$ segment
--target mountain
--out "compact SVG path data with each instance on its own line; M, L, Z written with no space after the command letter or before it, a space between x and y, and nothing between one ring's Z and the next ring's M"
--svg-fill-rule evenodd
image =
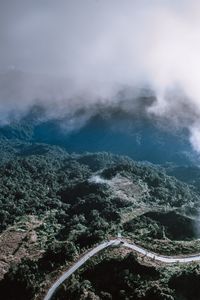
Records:
M94 152L105 151L122 155L127 155L135 160L141 161L145 160L157 164L164 164L170 162L179 165L198 164L198 156L194 151L191 146L188 139L188 135L186 131L171 131L161 126L157 123L147 119L139 119L135 116L129 116L124 112L120 112L120 115L108 111L110 115L100 114L96 114L87 121L80 127L70 130L69 122L67 118L48 120L44 120L42 108L34 108L30 114L20 121L12 124L0 127L0 137L5 138L10 140L17 139L33 143L46 143L52 145L58 145L63 147L69 152Z
M48 76L44 74L35 74L27 73L17 70L10 70L0 74L0 97L2 104L0 107L1 124L0 129L0 138L5 138L9 140L15 139L32 143L45 143L64 147L69 152L93 152L106 151L117 154L123 155L127 155L135 160L143 161L143 160L158 164L164 164L169 162L178 165L198 164L198 156L193 150L189 142L188 133L186 129L180 129L174 128L174 124L170 124L168 120L161 120L148 114L148 109L156 100L154 93L148 88L135 89L129 86L121 86L113 97L104 101L96 99L91 100L88 93L77 96L70 94L74 87L73 82L66 78L58 78L54 76Z
M199 195L193 187L165 174L160 168L147 164L135 162L127 157L112 155L107 153L89 154L73 154L69 155L66 151L54 146L17 142L19 152L1 165L0 172L0 251L0 293L5 300L23 300L44 299L44 294L60 274L79 259L87 250L102 242L117 236L120 231L124 239L130 240L153 252L168 255L192 254L200 251L199 238ZM125 298L134 293L136 299L153 299L166 300L165 293L170 297L179 286L174 279L180 276L186 276L180 267L157 265L152 261L143 262L144 258L115 247L108 254L106 251L97 256L91 272L90 262L78 271L67 283L66 288L61 287L54 299L82 299L85 292L96 294L96 299L110 299L112 294L114 300L119 298L122 289ZM187 268L188 282L193 283L194 278L198 281L199 273L194 272L194 264ZM111 273L110 269L114 270L113 278L102 275ZM199 285L195 285L195 293L199 296ZM120 281L120 290L116 290L114 285ZM91 284L87 285L82 289L86 281ZM160 298L153 298L158 293ZM189 289L184 292L190 294ZM169 289L173 285L173 290Z

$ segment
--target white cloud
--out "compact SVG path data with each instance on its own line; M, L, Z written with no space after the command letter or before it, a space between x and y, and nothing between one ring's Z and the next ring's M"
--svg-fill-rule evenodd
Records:
M29 86L29 88L22 86L22 94L15 99L10 90L10 86L4 86L0 94L1 105L6 110L24 107L34 102L36 98L43 99L43 103L47 106L56 101L60 112L70 108L72 114L82 106L90 106L100 101L110 101L118 88L124 85L137 86L148 84L156 91L157 101L148 111L152 115L171 119L176 125L188 127L191 133L191 142L196 149L200 151L200 142L197 136L200 126L199 121L200 111L200 4L194 0L177 1L117 0L102 0L98 1L86 0L32 1L20 0L16 2L9 0L2 0L0 4L2 9L0 15L1 24L0 35L1 50L0 59L0 65L3 69L14 64L15 68L37 73L45 73L68 78L73 81L73 87L62 85L62 93L55 88L52 94L52 88L38 89L38 85ZM4 107L7 94L11 99L8 107ZM77 98L80 94L85 95L83 104ZM75 100L71 101L72 94ZM5 92L6 87L10 93Z

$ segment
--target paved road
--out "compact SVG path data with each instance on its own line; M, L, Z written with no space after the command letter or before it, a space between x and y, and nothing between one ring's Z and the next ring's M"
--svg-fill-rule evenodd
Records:
M79 268L89 259L97 253L102 250L113 245L119 245L120 243L120 241L116 239L117 240L111 240L107 242L102 243L83 256L80 260L76 263L67 271L55 282L49 290L47 294L44 299L45 300L50 300L57 288L71 275Z
M111 240L107 242L103 242L86 254L76 263L59 278L51 287L45 297L44 300L50 300L57 288L70 276L79 268L89 259L100 251L106 248L111 246L115 246L119 245L124 247L129 248L143 255L156 261L159 261L165 263L185 263L189 262L200 261L200 255L197 255L181 257L165 256L154 253L134 244L129 243L126 241L122 239L114 239L116 240Z
M125 241L124 240L122 246L132 249L137 252L156 261L159 261L165 263L184 263L191 262L200 261L200 254L191 256L193 255L183 257L169 256L165 256L154 253L147 250L141 247L134 244L131 244Z

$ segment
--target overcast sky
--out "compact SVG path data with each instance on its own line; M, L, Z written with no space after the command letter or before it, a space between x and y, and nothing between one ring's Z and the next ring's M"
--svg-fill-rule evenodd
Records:
M72 79L75 84L77 90L95 90L96 96L95 100L104 97L110 98L115 85L140 85L149 84L156 92L158 101L150 108L149 113L161 116L168 116L177 119L180 123L186 120L191 131L191 141L200 150L199 120L200 111L200 3L196 0L76 0L0 0L0 70L18 69L34 73L51 74L55 76L61 76ZM167 96L172 92L177 98ZM28 98L25 92L24 98ZM2 105L4 99L0 99Z
M32 0L0 0L0 69L14 68L36 72L67 75L80 82L89 80L128 82L149 80L156 84L168 84L169 76L177 77L178 69L182 63L186 64L192 55L196 58L200 43L199 39L199 28L195 28L199 23L199 5L193 3L199 1L143 0Z
M106 71L115 72L126 72L134 76L134 71L131 66L142 64L146 59L143 55L149 56L153 50L158 51L157 47L160 39L164 40L169 38L169 35L174 35L172 28L175 22L181 22L181 17L187 23L190 14L188 11L188 6L184 1L126 0L23 0L0 0L0 41L1 48L0 59L0 68L14 67L37 72L66 74L70 75L89 71L98 70L99 76ZM176 31L174 37L178 37ZM178 6L176 3L182 3ZM187 10L187 16L184 15Z
M68 76L82 85L88 84L95 82L123 83L128 84L149 82L157 88L164 89L178 80L181 85L184 80L188 80L187 73L191 71L189 64L194 72L200 69L199 51L200 45L199 24L200 8L198 1L162 0L56 0L0 0L0 70L11 68L26 70L37 73L43 73Z

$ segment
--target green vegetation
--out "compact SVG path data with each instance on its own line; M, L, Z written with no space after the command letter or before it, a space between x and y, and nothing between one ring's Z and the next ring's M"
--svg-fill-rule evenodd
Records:
M70 262L74 259L77 254L77 250L75 246L72 242L67 242L61 243L53 242L46 250L46 251L42 257L36 261L25 259L19 264L11 267L9 271L4 278L0 283L0 291L1 295L5 295L3 299L16 300L18 299L23 300L33 299L35 294L39 291L39 288L42 284L45 279L45 275L56 270L58 266L66 263L64 262Z
M63 284L54 295L53 300L62 300L67 299L71 300L88 299L102 299L104 300L113 299L155 300L178 300L182 299L195 300L199 299L200 295L199 281L200 277L200 268L198 264L181 266L179 265L175 266L163 267L151 263L147 266L141 259L137 259L132 253L120 253L116 250L107 250L91 260L80 270Z
M29 231L20 243L26 242L26 247L36 247L37 253L31 257L20 258L11 264L5 245L3 262L9 263L10 268L0 283L0 294L4 295L4 300L26 299L30 300L45 287L45 283L49 283L62 268L66 268L87 249L103 240L116 236L119 231L126 237L157 252L168 253L188 253L200 251L197 238L199 237L197 217L199 206L199 195L195 188L167 175L159 168L145 164L137 163L126 157L115 156L107 153L89 154L69 154L60 148L43 144L34 144L1 140L2 161L0 172L0 229L2 234L13 228L17 232L26 232L27 228L23 225L28 215L37 218L38 224L34 231L34 237L29 246L27 240ZM171 295L168 290L176 289L166 285L160 289L156 282L162 279L161 271L152 266L143 266L131 255L121 260L110 259L99 264L90 277L86 270L82 278L77 278L67 290L69 299L80 299L82 291L89 290L97 295L102 299L110 299L111 295L116 299L129 299L127 295L132 294L136 298L144 292L145 298L138 299L174 299L158 296L162 294ZM105 281L100 282L104 274L109 274L109 268L115 270L112 283L105 275ZM14 257L20 254L20 245L10 254ZM101 293L104 284L108 287L113 285L113 290L107 289ZM89 280L92 284L92 288L88 288ZM192 217L185 217L189 212ZM6 154L10 148L10 155ZM136 272L132 272L131 265ZM77 296L73 298L75 291ZM98 280L99 271L101 275ZM117 284L120 288L116 290Z
M158 252L164 254L171 255L195 253L200 252L199 232L200 225L198 219L193 219L177 213L174 211L164 212L160 212L150 211L132 219L128 221L123 224L124 235L133 240L140 245L143 245L145 248L150 249L155 252ZM155 241L152 244L152 238Z

